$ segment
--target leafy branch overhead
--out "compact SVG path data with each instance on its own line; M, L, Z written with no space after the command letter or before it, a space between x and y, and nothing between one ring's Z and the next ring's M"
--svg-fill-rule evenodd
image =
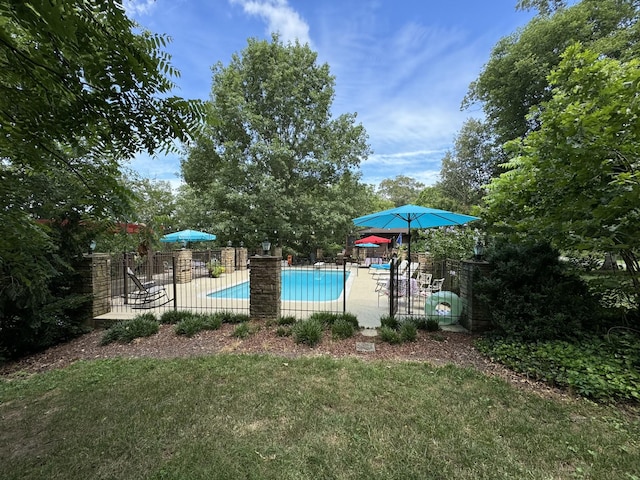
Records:
M169 95L174 85L170 78L179 75L169 62L169 55L161 50L168 42L165 37L147 32L134 33L137 27L125 14L119 2L93 0L58 2L41 1L3 2L0 8L0 62L2 77L0 84L0 121L6 134L0 138L2 152L11 152L12 160L36 165L43 160L41 152L49 152L62 160L65 148L80 149L84 156L129 158L143 149L151 153L161 150L174 149L172 139L188 140L190 134L198 125L203 113L202 104Z

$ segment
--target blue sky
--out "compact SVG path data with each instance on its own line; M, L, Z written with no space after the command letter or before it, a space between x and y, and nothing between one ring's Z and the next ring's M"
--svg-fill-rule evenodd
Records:
M170 0L130 0L124 2L127 13L146 29L172 37L167 49L172 56L172 63L181 73L176 94L188 98L208 99L211 86L211 66L218 62L227 65L233 53L239 53L246 47L248 37L270 39L271 32L278 31L285 42L298 39L318 52L319 62L327 63L336 79L336 95L333 107L334 115L355 111L367 131L373 154L360 165L364 183L377 184L383 179L405 174L429 186L437 181L441 160L466 118L482 116L479 106L461 112L460 106L470 84L478 75L497 41L529 22L533 12L515 11L516 0ZM140 155L129 165L143 176L179 184L179 155L152 157Z

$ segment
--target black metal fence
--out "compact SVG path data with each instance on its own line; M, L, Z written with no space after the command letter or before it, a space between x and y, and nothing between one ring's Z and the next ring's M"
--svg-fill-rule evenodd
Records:
M311 313L320 311L340 313L346 311L346 295L354 279L351 270L346 262L321 262L312 265L290 266L285 260L282 267L282 288L281 309L282 315L290 315L299 318L308 317Z
M237 265L215 277L211 275L211 264L221 265L220 250L191 251L190 266L180 262L173 252L158 252L148 255L143 259L132 253L112 255L111 267L112 312L124 316L128 314L135 315L148 310L159 315L168 310L213 311L228 311L250 314L250 269L245 265ZM310 264L289 265L285 259L281 264L282 278L281 314L304 319L316 311L344 312L346 308L346 293L354 279L346 262L318 262Z

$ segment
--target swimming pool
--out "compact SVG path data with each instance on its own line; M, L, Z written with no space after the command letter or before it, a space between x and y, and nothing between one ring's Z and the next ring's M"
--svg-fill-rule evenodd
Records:
M281 299L285 301L331 301L339 299L343 289L343 271L337 270L306 269L304 270L285 270L281 272L282 286L282 294ZM236 299L249 299L249 281L215 292L210 293L206 296L213 298ZM346 272L345 282L351 272Z

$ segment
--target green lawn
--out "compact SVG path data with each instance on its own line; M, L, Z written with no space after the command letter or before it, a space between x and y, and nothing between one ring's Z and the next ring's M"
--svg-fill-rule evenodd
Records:
M81 362L63 370L0 381L0 477L4 479L330 479L574 479L640 479L640 418L615 407L598 405L584 400L545 399L512 387L500 379L486 377L472 370L415 363L370 362L321 358L289 360L266 356L221 355L206 358L174 360L117 360Z

